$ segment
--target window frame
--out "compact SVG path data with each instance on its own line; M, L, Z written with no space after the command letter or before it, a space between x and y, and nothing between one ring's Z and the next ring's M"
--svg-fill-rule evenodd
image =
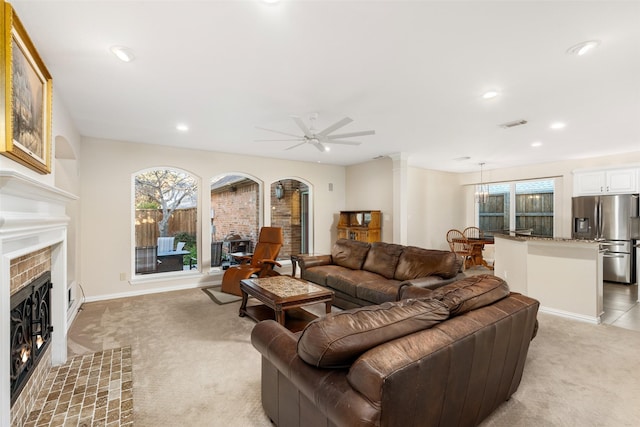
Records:
M130 224L131 228L130 233L130 276L129 283L133 285L174 278L182 277L195 276L200 274L202 270L202 243L201 228L199 224L202 213L202 204L201 200L202 184L202 179L196 174L188 170L179 167L171 166L154 166L135 171L131 174L130 183ZM136 274L136 176L155 170L171 170L188 175L195 181L197 188L194 197L196 204L196 233L197 269L181 270L143 274Z

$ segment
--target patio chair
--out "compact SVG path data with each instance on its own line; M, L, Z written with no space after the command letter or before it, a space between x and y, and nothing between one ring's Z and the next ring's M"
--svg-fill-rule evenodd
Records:
M159 255L166 253L173 252L174 250L174 241L175 237L158 237L157 242L158 243L157 247L157 251Z
M231 294L241 296L240 285L241 280L251 278L254 274L258 277L268 277L280 274L273 270L275 266L282 266L276 260L283 243L283 235L282 228L278 227L262 227L259 236L259 238L252 256L242 259L241 264L229 267L225 272L222 281L221 291Z

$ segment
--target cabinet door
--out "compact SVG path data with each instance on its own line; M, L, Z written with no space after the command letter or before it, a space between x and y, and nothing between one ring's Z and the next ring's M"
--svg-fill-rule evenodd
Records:
M607 172L606 183L606 193L632 193L638 191L637 169L620 169L618 170L612 170Z
M600 194L605 191L606 183L605 178L607 174L603 171L598 171L596 172L584 172L576 173L574 177L574 196L584 195Z

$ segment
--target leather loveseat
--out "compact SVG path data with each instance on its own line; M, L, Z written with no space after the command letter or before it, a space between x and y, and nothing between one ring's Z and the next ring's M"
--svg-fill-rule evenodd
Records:
M461 272L462 260L451 251L433 250L382 242L369 243L346 239L338 239L332 248L330 255L301 255L298 261L301 268L301 278L331 289L335 294L334 305L344 309L359 307L396 300L400 287L408 284L421 287L435 288L464 277Z
M261 321L252 331L252 344L262 355L262 402L264 410L276 426L476 426L513 394L520 384L530 341L536 333L538 302L523 295L510 293L507 284L495 276L475 276L432 290L410 286L401 288L401 296L419 297L349 310L314 320L301 332L295 335L273 320Z

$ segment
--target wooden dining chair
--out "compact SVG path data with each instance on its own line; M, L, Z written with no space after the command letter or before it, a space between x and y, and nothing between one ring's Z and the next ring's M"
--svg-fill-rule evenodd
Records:
M466 238L462 232L456 229L452 229L447 232L446 237L450 247L451 251L462 258L463 271L465 270L467 261L472 255L473 246L469 244L468 238Z
M480 239L484 238L484 233L480 228L473 226L472 226L465 228L463 231L463 235L468 239Z

